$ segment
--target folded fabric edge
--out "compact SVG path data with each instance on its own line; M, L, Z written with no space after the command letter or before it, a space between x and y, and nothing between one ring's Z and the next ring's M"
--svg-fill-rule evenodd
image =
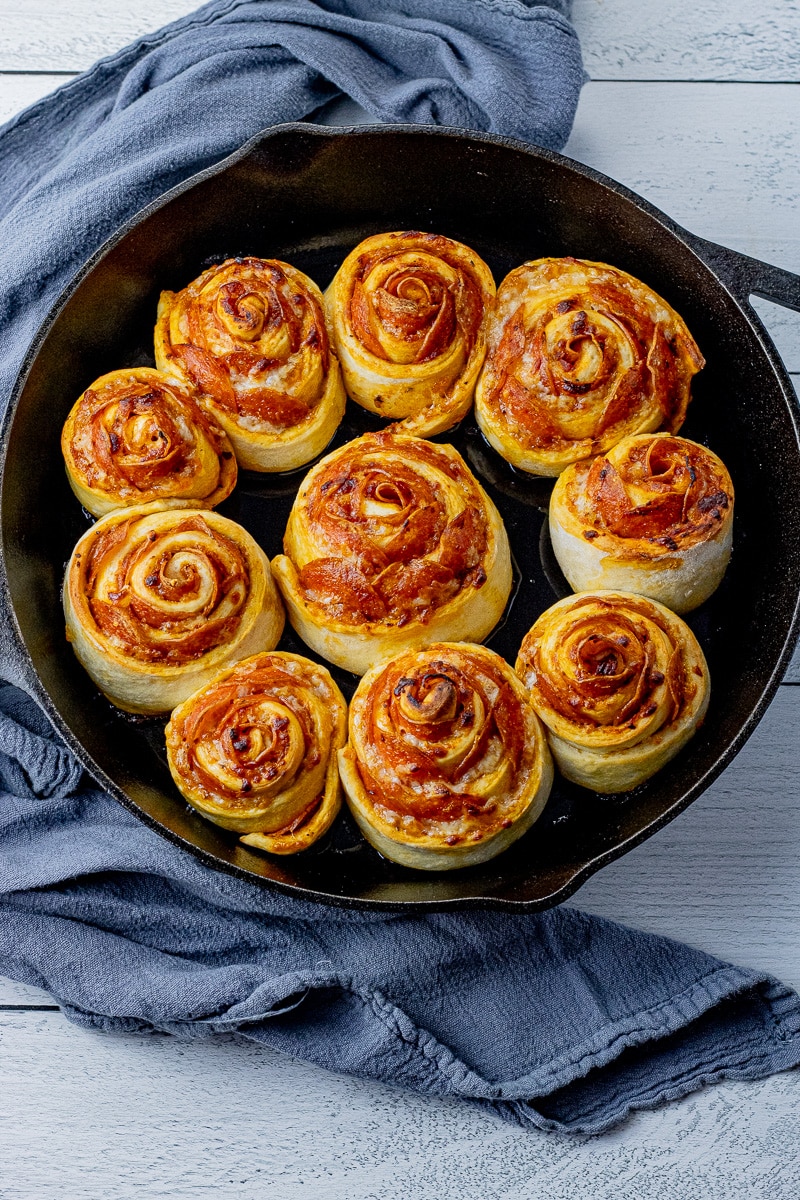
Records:
M625 1040L610 1063L595 1062L583 1080L590 1080L593 1073L602 1074L602 1066L611 1066L620 1077L615 1089L604 1079L602 1098L586 1101L581 1102L581 1076L561 1087L560 1091L538 1098L501 1101L494 1105L500 1116L524 1127L571 1135L600 1135L618 1126L635 1112L651 1110L684 1097L708 1085L726 1080L754 1081L800 1066L800 996L769 976L754 977L734 968L732 972L718 972L720 976L744 975L744 986L727 990L724 979L717 979L710 990L721 990L716 1000L699 1008L694 1020L680 1021L656 1042L646 1036L638 1041ZM695 1026L709 1025L705 1052L698 1056L697 1049L686 1068L669 1069L670 1042L678 1056L677 1036L697 1036ZM737 1003L753 1010L745 1015L749 1030L738 1030L726 1043L711 1022L723 1022L726 1008ZM633 1055L640 1051L637 1067L644 1064L638 1079L632 1070L624 1078L620 1067L627 1051ZM652 1058L645 1065L640 1052L651 1041ZM547 1113L550 1105L554 1111L561 1107L563 1115L557 1116ZM661 1055L664 1060L660 1072L654 1060ZM668 1013L674 1008L671 1001L662 1007Z
M505 1120L527 1128L573 1135L594 1135L608 1131L636 1111L651 1109L723 1079L753 1080L800 1065L800 997L773 978L732 967L715 970L680 995L604 1029L586 1045L528 1075L507 1083L490 1083L472 1070L431 1034L415 1025L408 1015L378 992L367 993L356 987L352 979L335 975L292 975L285 978L286 988L272 996L268 1010L234 1017L229 1013L193 1021L169 1022L157 1027L140 1018L87 1013L70 1004L61 1004L65 1015L73 1023L111 1033L168 1033L183 1039L228 1034L263 1043L280 1052L284 1047L267 1030L282 1017L300 1010L306 997L329 990L346 993L376 1017L388 1034L402 1044L402 1053L417 1058L419 1090L432 1094L457 1096L489 1107ZM694 1059L689 1067L674 1070L666 1064L621 1081L615 1090L605 1088L602 1100L593 1104L591 1098L570 1100L570 1092L579 1092L581 1081L615 1064L628 1051L641 1050L650 1043L655 1059L674 1037L736 999L749 1000L753 1008L750 1031L721 1047L711 1036L705 1055ZM575 1108L570 1115L554 1116L547 1111L560 1105ZM351 1067L347 1074L373 1075Z

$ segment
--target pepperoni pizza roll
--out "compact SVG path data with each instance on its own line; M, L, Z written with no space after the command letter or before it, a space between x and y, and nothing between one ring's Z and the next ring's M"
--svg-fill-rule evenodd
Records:
M379 415L401 421L403 431L427 437L448 429L460 420L471 407L476 379L485 355L484 315L495 299L495 285L489 268L471 248L440 235L413 231L378 234L363 241L348 255L325 294L327 311L348 394L361 406Z
M205 406L228 434L241 467L264 472L286 471L302 466L322 451L335 433L344 413L345 395L336 354L331 351L319 287L301 271L278 260L250 257L229 260L210 268L178 293L166 291L161 294L155 336L155 361L161 370L201 391Z
M511 591L512 571L508 538L497 510L454 448L388 431L367 434L329 454L311 470L301 486L291 512L284 540L285 554L273 559L273 570L294 627L307 644L331 662L361 675L377 660L442 639L478 641L487 636L501 617Z
M111 702L125 711L147 715L168 712L224 667L261 650L274 648L283 630L284 615L265 554L240 525L213 512L177 507L163 510L152 504L118 511L101 519L80 538L67 567L63 591L67 636L81 664Z
M437 643L422 651L405 653L370 670L361 681L351 702L348 745L339 754L340 774L351 811L365 837L384 856L403 865L428 870L447 870L487 861L509 846L533 825L545 805L553 780L553 766L541 725L517 676L500 656L482 646L459 643Z
M689 612L709 597L721 582L731 555L734 493L730 475L721 460L710 449L684 438L663 434L627 437L603 457L575 464L562 473L553 490L550 507L550 534L555 555L568 581L577 592L609 588L641 593L664 604L679 614Z
M704 718L709 703L710 680L703 652L689 627L667 608L645 597L610 590L568 596L541 615L523 641L515 670L528 688L533 707L546 726L548 740L558 768L567 779L603 794L630 790L651 777L683 748Z
M498 290L496 305L487 322L487 358L476 389L476 419L487 440L513 466L536 475L555 476L571 463L604 453L627 435L664 429L676 433L685 418L692 378L705 362L682 317L640 280L612 266L570 258L547 258L523 264L508 275Z

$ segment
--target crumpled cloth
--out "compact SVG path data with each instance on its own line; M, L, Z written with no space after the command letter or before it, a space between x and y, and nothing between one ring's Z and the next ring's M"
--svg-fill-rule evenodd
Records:
M522 0L251 0L219 0L122 50L20 114L0 131L0 324L4 347L0 360L0 403L8 396L27 348L49 310L82 264L124 221L184 179L217 162L273 124L304 119L345 94L379 121L442 124L516 136L558 150L569 136L584 76L579 43L568 18L569 0L532 4Z
M800 1062L800 997L769 976L727 965L677 942L633 931L565 907L532 916L482 911L408 916L346 911L302 902L210 869L163 839L95 787L31 700L15 688L0 685L0 974L49 990L72 1021L100 1029L196 1038L231 1032L329 1068L441 1095L461 1095L527 1127L585 1133L606 1130L632 1110L674 1099L715 1078L759 1078ZM566 0L388 0L229 0L215 3L105 60L0 129L0 240L4 262L0 288L0 405L5 403L29 343L49 308L82 262L128 217L179 181L222 158L272 123L309 116L344 92L380 120L440 122L519 136L556 148L566 142L584 75Z
M333 1070L403 1085L427 1094L460 1096L493 1108L504 1118L526 1126L577 1133L601 1133L635 1110L679 1097L714 1079L756 1079L800 1063L800 996L768 976L729 965L670 939L635 931L564 906L532 916L477 911L407 916L342 910L300 901L210 869L165 840L96 788L55 734L43 713L21 691L0 685L0 973L52 992L71 1021L96 1029L195 1038L234 1033Z

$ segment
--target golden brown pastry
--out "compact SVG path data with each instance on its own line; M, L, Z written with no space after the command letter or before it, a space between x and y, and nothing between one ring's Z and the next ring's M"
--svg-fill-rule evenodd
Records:
M487 440L513 466L536 475L555 476L571 463L603 453L627 435L664 429L676 433L685 418L692 377L705 363L681 316L645 284L613 266L570 258L547 258L523 264L508 275L498 290L496 305L487 322L487 358L476 389L476 419Z
M517 676L500 656L482 646L459 643L437 643L422 651L407 652L370 670L361 681L351 702L348 745L339 754L340 774L350 808L364 836L384 856L403 865L429 870L446 870L484 862L504 850L531 827L544 808L553 780L553 767L542 727Z
M277 854L293 854L315 843L330 827L342 804L336 754L346 741L347 703L326 669L297 654L276 652L254 655L224 670L175 709L166 728L167 758L174 781L187 802L214 823L243 833L242 842Z
M278 260L251 257L229 260L212 267L181 291L161 293L155 336L155 355L158 368L200 390L204 403L229 436L241 467L264 472L286 471L306 464L326 447L342 419L346 400L337 358L331 350L323 312L322 296L316 284L299 270Z
M99 521L78 541L66 570L63 593L68 638L80 662L103 693L116 706L131 713L156 714L168 712L225 667L260 650L271 650L280 638L285 616L265 555L244 528L216 513L181 506L163 510L155 503L113 512Z
M359 675L375 662L410 647L419 647L441 639L478 641L487 636L502 614L511 591L512 573L508 538L497 510L455 449L388 430L363 436L327 455L307 474L293 505L284 540L285 554L273 559L273 572L284 597L291 622L304 641L326 659Z
M185 387L152 368L140 367L115 370L100 377L79 397L64 425L61 442L69 482L80 503L96 518L114 510L151 501L190 500L198 508L213 508L232 492L237 479L237 465L229 439Z
M731 555L734 496L730 475L721 460L708 448L684 438L663 434L627 437L605 455L590 462L576 463L562 473L553 490L550 507L550 534L555 555L570 585L578 592L612 588L646 595L683 614L695 608L711 595L721 581Z
M494 300L495 286L490 270L480 257L467 246L442 236L414 231L379 234L364 240L348 255L325 293L325 303L348 394L366 409L388 419L401 419L404 432L427 437L448 429L460 420L471 407L476 379L485 355L484 313Z
M546 727L549 744L561 773L569 780L602 793L619 793L638 786L663 767L691 738L707 712L710 690L709 672L701 649L689 627L667 608L645 597L614 591L575 594L557 603L541 615L523 641L515 669L529 690L531 703Z

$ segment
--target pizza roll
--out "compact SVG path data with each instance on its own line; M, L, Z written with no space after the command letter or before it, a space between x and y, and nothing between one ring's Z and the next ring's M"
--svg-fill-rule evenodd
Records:
M543 810L553 782L553 766L541 725L517 676L500 656L482 646L459 643L437 643L421 651L409 651L370 670L360 682L350 706L348 746L339 753L340 774L349 806L364 836L383 856L403 865L428 870L447 870L483 862L503 851L530 828Z
M225 667L260 650L273 649L281 635L285 616L265 554L240 525L213 512L177 507L164 510L152 504L117 511L101 519L78 541L67 568L63 591L67 636L79 661L111 703L128 712L153 715L168 712Z
M243 833L242 842L277 854L297 853L317 841L330 827L340 808L341 795L336 754L346 741L347 703L326 669L297 654L274 652L255 655L224 670L175 709L165 730L168 761L174 781L187 802L215 824Z
M331 350L323 312L322 296L316 284L299 270L281 261L251 257L229 260L210 268L181 291L161 293L155 336L155 355L158 368L201 391L204 404L228 434L241 467L264 472L286 471L304 465L327 447L343 416L346 399L337 358Z
M523 641L515 669L530 692L531 703L545 725L555 762L566 779L601 793L617 793L632 789L652 776L680 751L701 724L709 703L710 680L703 652L689 627L667 608L645 597L614 591L601 591L570 596L543 612Z
M720 583L730 559L733 527L734 492L730 476L722 461L708 448L684 438L663 434L629 436L601 458L572 465L560 477L553 490L550 507L550 534L554 553L568 581L577 592L611 588L643 594L661 602L679 614L689 612L709 597Z
M326 307L349 396L369 411L402 423L404 432L427 437L456 425L471 407L476 379L485 355L484 314L493 301L496 288L489 268L476 253L463 244L435 234L416 232L392 232L367 238L348 255L325 293Z
M237 480L237 466L230 440L209 414L200 409L193 392L153 368L141 367L116 370L100 377L79 397L64 425L61 442L69 482L81 505L97 518L116 509L154 501L187 500L198 508L213 508L231 494Z
M682 317L644 283L613 266L569 258L547 258L523 264L508 275L498 290L496 305L487 322L487 358L476 389L476 419L488 442L513 466L536 475L555 476L572 463L604 453L627 435L664 429L676 433L685 418L692 378L705 362Z
M377 660L442 639L478 641L487 636L501 617L512 588L512 569L507 535L497 510L455 449L388 430L363 436L329 454L311 470L301 486L291 512L284 540L285 554L273 559L273 571L294 627L306 643L332 663L361 675Z

